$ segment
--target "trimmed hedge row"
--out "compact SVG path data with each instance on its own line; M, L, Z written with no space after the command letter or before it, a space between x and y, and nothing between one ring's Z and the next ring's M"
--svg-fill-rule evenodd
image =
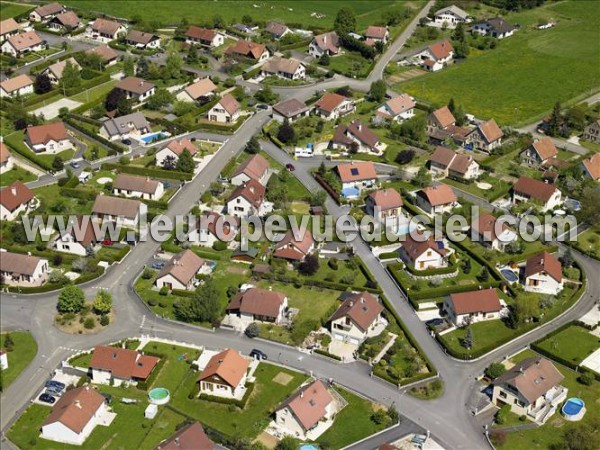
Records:
M28 98L23 102L23 106L26 108L48 100L61 95L61 92L56 88L50 91L43 94L36 94L33 96Z
M41 158L32 151L26 148L23 143L23 148L15 143L11 144L11 137L3 141L13 151L17 153L26 159L34 163L43 169L47 171L53 170L52 164Z
M91 190L86 190L74 188L65 187L60 188L60 192L62 196L80 199L88 201L93 201L97 198L97 193Z
M379 293L382 291L377 288L372 288L365 286L354 286L335 282L331 282L323 280L298 280L304 286L308 286L341 291L345 291L348 289L356 291L365 291L373 293ZM290 284L290 278L286 276L278 275L268 272L260 275L260 277L266 280L273 281L277 281L286 284Z
M294 43L280 46L278 51L283 51L295 49L300 48L306 46L308 46L312 40L312 38L310 38Z
M330 353L325 350L319 349L314 349L313 352L326 357L333 359L337 361L341 361L342 360L341 357L338 356Z
M156 168L150 168L127 165L123 165L114 163L103 163L100 167L104 170L115 170L124 173L147 176L152 178L167 179L171 179L183 181L189 181L193 179L193 174L182 172L165 170Z
M245 80L247 80L254 77L259 74L260 74L261 70L261 67L258 67L256 68L244 73L241 77Z
M126 149L121 145L115 143L106 139L98 134L90 132L88 129L82 126L74 120L71 116L68 116L63 119L63 121L78 131L88 136L94 140L114 150L119 153L123 153Z
M322 176L318 174L314 174L315 179L338 204L340 204L339 194L336 192Z
M194 297L196 293L194 292L196 291L191 291L176 289L174 289L170 292L174 295L180 297L185 297L187 298Z
M399 255L397 251L393 251L389 252L384 252L378 255L378 258L381 260L392 259L396 259L400 256Z
M236 132L242 125L246 119L242 119L240 118L235 124L230 126L226 126L210 123L200 122L187 130L190 131L195 131L202 130L213 131L222 134L232 134Z
M437 269L418 270L411 264L405 264L404 266L408 271L414 275L424 277L429 276L450 274L456 272L459 267L458 263L453 264L447 267L435 268Z
M229 405L234 405L242 409L244 408L248 401L254 389L254 383L246 382L246 392L241 400L226 398L215 396L211 396L207 394L200 394L199 399L216 403L224 404Z

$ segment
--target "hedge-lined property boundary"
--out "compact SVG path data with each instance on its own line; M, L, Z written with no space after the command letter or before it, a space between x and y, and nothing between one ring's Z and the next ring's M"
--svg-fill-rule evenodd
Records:
M147 176L153 178L178 180L183 181L192 181L194 174L183 172L166 170L155 168L149 168L129 165L125 165L114 163L104 163L100 166L104 170L116 170L119 172L137 175Z

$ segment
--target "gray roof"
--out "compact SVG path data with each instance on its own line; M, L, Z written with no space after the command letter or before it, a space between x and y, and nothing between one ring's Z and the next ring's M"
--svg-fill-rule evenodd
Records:
M127 123L133 123L137 130L144 128L150 128L150 126L143 114L138 112L118 117L108 120L102 124L110 136L119 135L129 130L128 129Z

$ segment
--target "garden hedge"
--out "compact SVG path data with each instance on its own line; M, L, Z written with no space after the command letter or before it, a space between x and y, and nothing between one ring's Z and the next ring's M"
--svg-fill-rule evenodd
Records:
M326 357L333 359L337 361L341 361L342 360L339 356L332 354L325 350L319 349L314 349L313 352Z
M89 130L81 125L75 120L71 116L67 116L62 120L67 124L83 134L87 135L94 140L114 150L119 153L125 152L126 148L123 146L115 143L106 139L98 134L90 132Z
M124 165L113 163L103 163L100 167L104 170L116 170L120 172L151 177L152 178L167 179L171 179L183 181L189 181L193 179L193 174L189 173L159 169L128 165Z
M211 396L206 394L200 394L199 399L202 400L209 401L222 404L230 405L234 405L242 409L245 407L254 389L254 383L246 382L246 392L241 400L232 399L215 396Z

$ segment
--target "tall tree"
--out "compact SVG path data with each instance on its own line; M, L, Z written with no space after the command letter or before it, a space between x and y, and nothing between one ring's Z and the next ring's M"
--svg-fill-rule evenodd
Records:
M414 184L419 187L425 187L431 184L432 180L431 174L430 173L425 166L422 166L418 171L414 178L410 181Z
M37 94L43 94L49 92L52 88L52 84L47 74L41 73L36 76L34 83L34 92Z
M78 287L74 285L67 285L61 292L58 297L57 310L62 313L78 313L83 309L85 300L85 296L83 291Z
M105 102L105 107L107 111L113 111L117 109L119 105L123 100L127 101L126 93L122 90L118 88L113 88L107 95Z
M600 208L597 206L600 205L600 191L595 187L589 187L584 190L581 199L581 209L579 213L582 220L587 223L593 226L600 225Z
M183 65L183 61L180 55L175 52L171 52L168 56L166 60L165 65L162 72L164 78L169 79L176 79L181 76L181 72Z
M123 61L123 72L126 77L133 76L135 75L135 63L134 59L130 57L126 57Z
M561 107L560 102L556 102L549 120L548 123L546 133L551 136L559 136L562 124L562 120Z
M101 289L96 296L93 304L93 308L96 313L101 314L107 314L111 312L112 306L112 294L108 291Z
M158 88L155 92L155 94L150 97L147 102L147 107L152 110L158 110L166 106L171 104L175 98L173 94L164 88Z
M193 173L195 168L195 163L191 154L187 149L184 149L178 159L177 164L177 170L181 172L189 173Z
M338 12L335 19L334 24L334 29L337 33L342 34L347 34L355 31L356 27L356 18L354 13L352 9L348 7L342 7Z
M287 144L296 143L296 134L294 129L286 120L279 128L277 135L277 138L282 142Z
M252 154L256 154L260 152L261 149L260 144L256 135L253 135L249 140L246 145L244 150L248 153Z
M369 92L367 98L369 101L378 102L378 103L383 101L385 97L387 90L386 84L384 80L377 80L371 84Z
M79 86L81 82L81 77L79 68L75 65L69 61L67 61L63 70L62 75L60 82L61 86L66 89Z

